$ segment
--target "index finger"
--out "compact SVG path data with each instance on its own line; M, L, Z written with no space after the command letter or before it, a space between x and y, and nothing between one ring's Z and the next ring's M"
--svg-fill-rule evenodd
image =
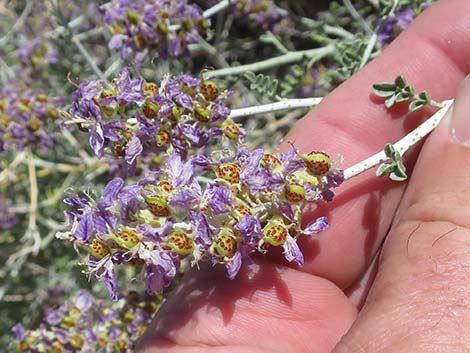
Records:
M371 87L375 82L392 81L402 73L417 90L427 89L435 101L454 96L459 83L470 70L470 2L463 0L442 0L427 10L375 60L331 93L301 121L296 124L286 139L293 142L301 152L324 151L332 157L343 154L346 168L381 150L387 142L394 142L418 125L423 118L423 113L411 115L405 118L398 118L406 113L406 105L389 111L378 101L371 97ZM364 271L389 228L395 210L406 184L398 184L385 179L378 179L370 172L347 182L337 190L337 195L331 203L316 205L316 210L308 212L307 216L328 214L331 222L330 230L321 233L319 239L303 238L300 245L306 260L302 270L331 280L343 288L347 287ZM408 159L408 169L412 169L414 161Z

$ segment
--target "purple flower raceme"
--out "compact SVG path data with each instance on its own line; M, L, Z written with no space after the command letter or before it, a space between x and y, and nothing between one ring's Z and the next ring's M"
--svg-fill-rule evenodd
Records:
M390 16L383 21L380 26L377 35L378 42L384 47L390 43L399 33L408 27L413 20L415 15L414 10L410 7L402 7L396 11L395 15Z
M59 238L71 240L77 249L85 249L88 253L86 261L89 273L105 283L113 300L118 298L116 270L122 266L133 266L146 279L147 289L160 292L171 283L184 263L195 265L202 261L225 265L229 278L234 278L243 264L251 262L250 257L253 253L266 253L272 247L282 247L286 259L302 265L304 260L297 242L298 237L315 235L328 227L328 220L324 217L318 218L302 229L301 224L302 209L308 201L330 200L333 194L330 189L339 186L343 179L343 174L325 153L319 152L303 154L293 150L283 154L267 154L261 148L251 152L243 144L236 150L216 150L209 156L195 154L186 159L176 152L167 156L162 168L126 185L123 179L115 178L109 182L98 200L76 197L64 201L74 209L68 212L69 230L58 234Z
M106 301L95 298L89 292L81 291L64 304L56 308L45 308L45 315L44 320L37 328L26 330L22 324L15 325L12 330L12 338L9 351L30 353L51 352L87 353L102 352L129 352L133 351L138 340L145 331L159 305L159 298L145 293L128 292L124 298L110 306Z
M73 95L74 100L70 110L69 122L76 122L88 130L90 146L99 159L106 155L124 170L136 171L136 166L147 167L155 166L165 153L175 151L185 158L197 151L209 151L212 146L225 140L238 140L243 134L243 130L228 117L230 111L228 107L229 92L220 92L215 81L209 80L202 80L185 75L175 77L167 76L159 84L131 77L130 70L126 69L114 81L107 83L94 81L81 85Z
M197 4L188 4L186 0L154 0L150 1L138 0L133 1L125 0L115 0L103 7L104 19L113 35L109 45L110 49L120 50L122 58L125 59L134 54L138 65L142 64L148 55L156 54L163 58L180 56L189 54L188 45L197 42L199 38L205 35L210 23L203 16L203 12Z
M58 130L55 121L59 116L58 110L64 103L64 98L58 97L52 98L39 91L16 87L14 88L8 88L0 91L0 152L6 149L13 149L22 150L27 147L34 148L38 148L44 151L48 151L52 146L54 141L54 132Z

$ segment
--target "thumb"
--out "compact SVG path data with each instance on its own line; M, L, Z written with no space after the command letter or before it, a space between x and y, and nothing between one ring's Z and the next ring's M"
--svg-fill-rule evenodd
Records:
M463 352L470 348L470 299L470 182L470 77L462 83L452 110L424 145L398 212L396 220L383 249L377 275L365 305L357 320L336 348L334 353L353 352Z

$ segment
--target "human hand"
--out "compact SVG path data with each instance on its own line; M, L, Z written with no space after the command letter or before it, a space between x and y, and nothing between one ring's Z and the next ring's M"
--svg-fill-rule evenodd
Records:
M326 215L331 219L330 229L320 234L320 239L304 238L300 245L306 260L303 268L288 267L280 258L261 259L243 269L233 281L226 278L225 269L192 270L158 313L140 347L139 353L149 352L240 352L247 353L290 352L371 352L462 351L468 346L466 333L470 323L466 261L470 258L467 249L470 223L467 219L470 182L470 149L450 142L449 125L462 127L470 96L468 92L466 98L461 96L454 108L454 122L445 121L426 143L415 167L413 158L407 161L408 170L414 169L408 187L368 174L347 182L340 188L334 201L309 211L306 217ZM407 111L398 107L389 112L370 95L370 88L375 81L387 81L402 73L419 89L428 89L437 100L454 96L458 85L470 68L470 3L466 0L442 0L426 12L376 60L336 90L295 127L288 138L300 151L323 150L331 155L342 154L349 165L383 148L384 143L397 140L422 120L423 112L399 119ZM387 234L377 273L369 293L367 289L374 276L374 255ZM462 128L455 133L462 137ZM361 307L366 294L366 305Z

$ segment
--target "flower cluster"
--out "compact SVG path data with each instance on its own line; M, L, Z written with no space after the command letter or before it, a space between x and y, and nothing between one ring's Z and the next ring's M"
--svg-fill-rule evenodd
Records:
M301 224L302 209L308 201L331 200L333 193L330 189L339 185L343 180L342 170L338 169L327 155L321 152L302 154L293 150L287 153L275 155L266 153L261 149L250 152L243 146L233 153L226 150L214 151L210 156L194 154L185 162L178 153L170 155L162 169L143 178L135 183L126 185L122 179L116 178L109 182L98 200L82 197L69 198L64 201L75 209L66 213L69 220L69 231L57 234L59 238L72 240L78 249L86 249L89 254L87 263L90 273L104 282L114 300L118 299L115 267L121 265L138 266L146 280L148 290L160 292L172 282L182 262L189 262L193 265L203 261L226 266L229 278L234 278L243 263L250 263L250 255L256 252L265 253L272 247L282 247L287 260L303 265L303 256L297 244L298 236L318 233L329 225L325 217L318 218L302 229Z
M236 2L235 6L235 10L238 15L243 18L246 18L250 21L254 22L257 26L261 26L265 29L269 29L273 27L273 25L279 22L282 18L278 8L272 0L244 0Z
M132 53L137 54L135 58L138 65L142 64L149 53L156 53L163 58L180 56L188 54L188 45L197 42L200 37L204 36L209 27L209 22L203 16L202 10L195 4L188 4L186 0L155 0L149 1L139 0L135 1L123 0L115 0L103 8L105 15L105 21L113 35L109 45L109 49L119 49L124 60Z
M46 151L52 147L54 139L53 133L52 122L57 119L59 115L57 107L63 106L64 98L60 97L51 98L39 91L21 88L7 88L0 92L0 152L10 147L14 149L22 150L27 147L35 148L39 148Z
M87 292L83 291L78 293L72 301L54 309L46 309L44 322L37 329L27 330L19 323L13 328L12 347L13 352L26 352L30 353L51 352L65 352L69 353L78 352L84 353L115 352L132 352L137 340L145 331L153 315L159 306L155 296L133 292L129 292L126 298L116 303L111 307L107 307L105 301L97 299Z
M210 80L202 80L185 75L174 77L167 76L159 84L131 77L130 72L127 68L112 82L93 81L82 85L73 95L74 101L70 110L69 122L78 122L81 127L88 129L90 136L89 140L94 153L101 159L105 153L123 170L132 175L136 169L138 161L143 166L149 167L160 163L163 155L175 151L185 158L201 149L207 152L214 143L238 139L244 133L240 127L228 118L230 111L227 107L229 92L220 92L216 83Z

